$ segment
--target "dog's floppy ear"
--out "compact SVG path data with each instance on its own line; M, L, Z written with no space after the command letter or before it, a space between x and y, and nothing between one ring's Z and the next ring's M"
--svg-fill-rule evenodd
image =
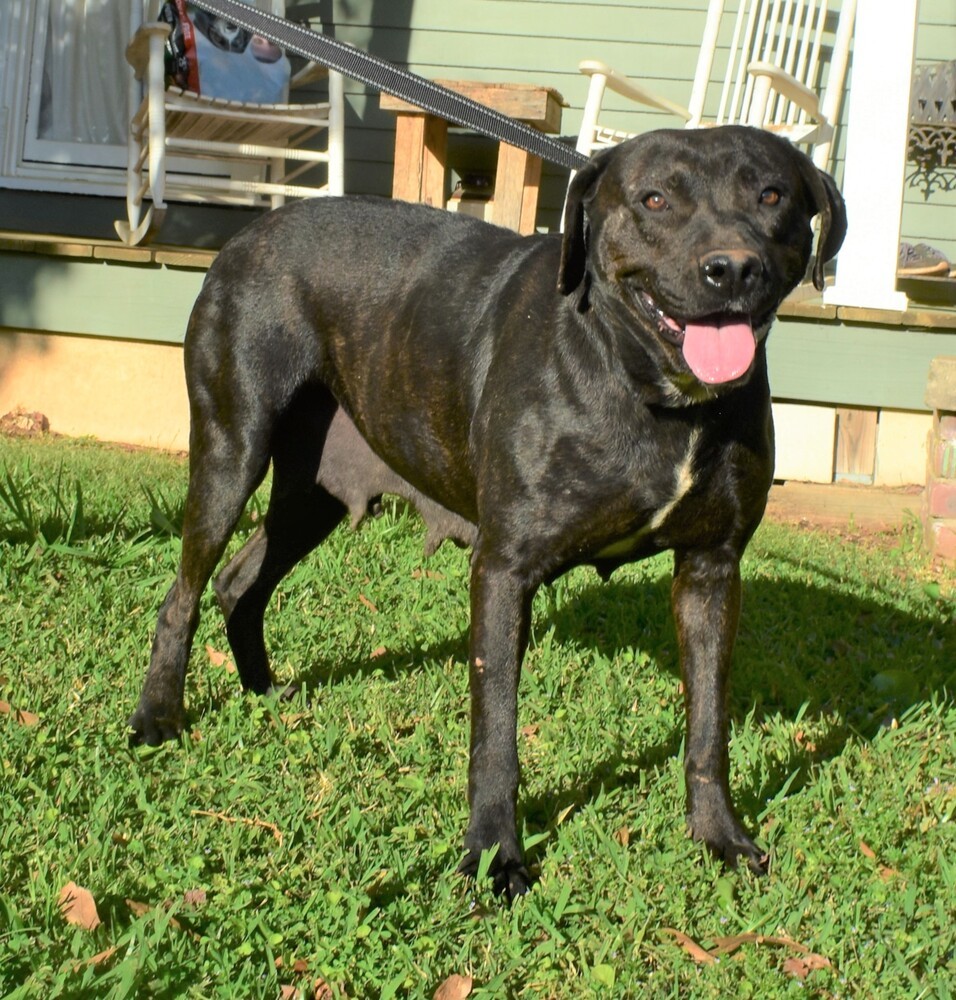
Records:
M604 170L605 155L594 157L575 174L569 186L564 213L564 230L557 288L561 295L570 295L585 280L588 244L588 228L585 210L595 192L597 184Z
M847 227L847 218L844 200L832 177L809 162L804 172L812 194L816 212L820 217L820 226L812 274L814 287L819 291L824 290L824 265L837 254L845 238Z

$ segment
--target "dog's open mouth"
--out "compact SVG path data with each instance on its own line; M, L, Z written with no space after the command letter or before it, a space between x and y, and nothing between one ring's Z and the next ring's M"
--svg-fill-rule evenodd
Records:
M707 384L719 384L733 381L746 373L753 362L756 350L756 340L750 316L735 314L721 314L680 322L666 314L647 292L640 291L639 301L658 329L663 338L680 349L687 365L700 381Z

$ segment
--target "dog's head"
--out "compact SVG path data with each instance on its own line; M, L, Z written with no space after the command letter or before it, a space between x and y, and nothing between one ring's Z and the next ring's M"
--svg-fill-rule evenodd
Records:
M575 177L569 189L558 288L563 295L577 295L580 310L597 309L605 321L622 318L656 362L672 390L687 400L709 398L723 386L737 385L749 378L758 343L766 336L778 305L805 275L812 252L811 219L821 218L812 280L819 290L823 288L823 267L840 249L846 230L845 206L833 180L787 141L761 130L739 126L698 130L666 130L648 133L596 155Z

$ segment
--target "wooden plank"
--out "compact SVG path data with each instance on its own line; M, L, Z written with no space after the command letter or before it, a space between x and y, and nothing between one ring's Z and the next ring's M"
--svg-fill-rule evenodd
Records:
M878 410L873 409L838 408L836 412L837 426L836 435L835 480L871 484L875 473Z
M105 245L96 245L92 247L92 255L94 259L101 260L121 261L128 263L151 263L153 259L153 251L147 247L132 247L120 244L109 244Z
M564 102L561 94L550 88L518 83L495 83L483 81L469 81L436 79L435 82L492 109L523 121L545 132L555 133L560 130L561 112ZM380 103L381 109L392 112L418 112L417 107L391 95L383 94Z
M401 200L445 207L445 166L447 142L447 123L433 116L422 114L400 113L397 118L392 197Z
M217 255L217 251L211 250L192 250L162 249L156 248L154 252L154 259L157 264L174 267L183 267L205 269L209 267Z
M47 254L66 257L89 258L93 257L93 243L88 241L70 240L66 238L42 234L30 234L3 232L0 236L0 250L13 252Z
M515 147L500 143L491 219L495 224L507 227L528 236L535 231L535 220L541 173L541 159Z

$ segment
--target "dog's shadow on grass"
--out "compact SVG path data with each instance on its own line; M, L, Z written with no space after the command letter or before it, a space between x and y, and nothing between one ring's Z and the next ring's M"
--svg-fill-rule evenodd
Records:
M745 776L736 800L743 815L754 815L789 782L792 794L806 783L812 765L839 756L852 736L870 737L889 720L936 695L943 695L953 682L952 653L956 640L956 622L927 603L919 612L905 612L871 598L858 597L835 585L761 578L744 581L744 608L736 647L731 692L731 716L738 725L751 715L758 726L776 719L786 723L800 716L819 733L812 741L794 742L790 755L763 768L763 778ZM534 630L538 643L549 632L552 652L566 645L578 655L589 649L611 660L630 650L646 655L646 665L636 668L629 661L626 668L666 672L677 683L679 672L676 638L670 610L670 575L666 572L643 581L616 579L604 584L596 579L564 594L545 587L535 606ZM665 739L643 748L610 741L607 754L574 781L521 798L519 810L531 830L547 830L568 807L582 808L604 791L639 783L643 774L678 754L683 736L683 720ZM378 658L314 663L295 679L311 689L347 678L377 675L398 681L425 661L453 662L466 670L468 631L460 631L432 644L390 651ZM545 841L528 858L533 865L547 849Z
M925 613L908 613L835 587L781 580L745 580L742 618L735 652L730 704L733 721L739 725L751 712L757 726L779 718L785 722L800 717L819 734L793 746L790 756L771 763L762 782L745 783L736 798L744 814L756 814L789 780L791 794L807 783L810 766L838 756L853 736L869 737L913 706L937 696L948 697L954 680L953 651L956 646L956 618L935 612L927 602ZM642 583L623 581L587 586L549 615L555 645L574 642L611 659L632 648L650 655L646 669L664 670L678 681L679 666L670 607L670 576ZM617 748L572 786L549 790L524 803L525 816L548 827L568 806L583 807L602 790L635 784L643 773L679 752L683 734L683 723L658 746Z

